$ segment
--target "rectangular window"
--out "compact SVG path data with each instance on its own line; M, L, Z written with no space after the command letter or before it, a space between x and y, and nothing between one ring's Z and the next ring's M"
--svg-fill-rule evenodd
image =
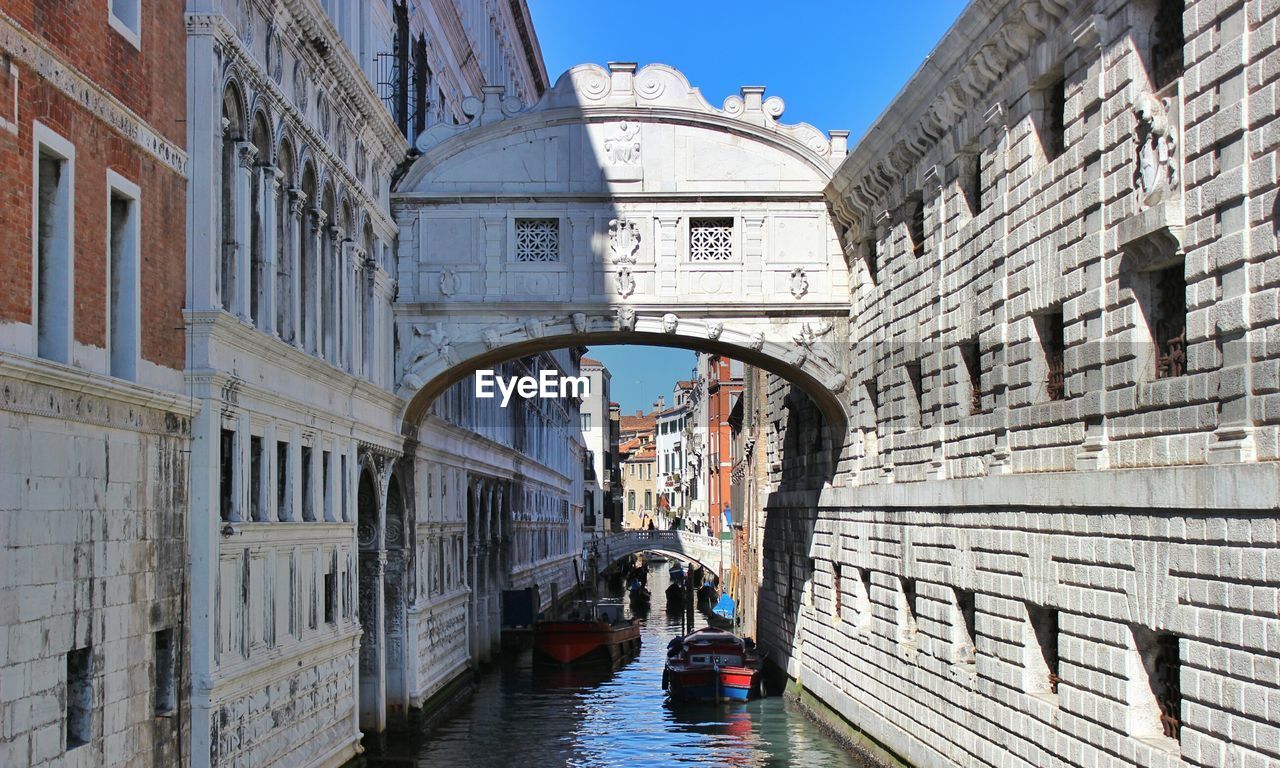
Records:
M276 490L277 520L292 520L291 497L289 490L289 443L285 441L277 441L276 472Z
M109 172L109 240L108 244L110 293L108 320L108 341L110 353L110 372L112 376L129 380L136 380L140 348L140 277L138 197L137 187Z
M1059 78L1048 87L1044 94L1045 126L1044 149L1047 160L1051 162L1062 155L1066 147L1066 137L1065 133L1066 119L1066 83L1065 78Z
M917 594L916 583L914 579L904 578L900 580L907 613L907 618L914 623L917 613Z
M652 509L652 491L646 490L644 499L645 509L647 510Z
M537 263L556 262L560 261L559 244L559 220L555 218L526 218L515 220L515 258L517 262Z
M585 412L580 414L581 428L583 431L587 431L591 429L591 413Z
M971 216L976 216L982 212L985 203L984 196L984 181L982 171L982 156L980 152L975 152L967 155L962 155L961 161L963 165L960 173L960 177L964 185L964 192Z
M254 435L250 437L250 519L257 521L266 520L266 505L262 497L264 464L263 459L263 437Z
M175 661L175 646L172 628L154 632L155 674L154 697L154 711L157 716L170 714L176 710Z
M734 222L733 218L719 217L717 218L694 218L690 220L689 231L689 258L693 261L727 261L733 258L733 236Z
M36 350L39 357L63 363L71 362L73 322L73 170L74 150L67 142L47 132L42 125L36 123L36 163L33 195L35 219L33 225L35 272L35 322L37 338ZM57 145L56 149L44 141Z
M1186 374L1186 288L1184 263L1180 262L1174 266L1149 273L1151 284L1151 311L1146 313L1149 320L1149 329L1156 348L1155 378L1160 379L1176 377Z
M301 468L302 498L302 516L304 520L311 521L315 520L313 477L313 449L309 446L302 446L301 451Z
M110 26L131 42L136 47L140 47L140 8L141 0L109 0L110 5L109 20Z
M908 388L908 408L914 408L914 414L917 426L921 427L925 426L925 411L923 405L923 378L921 361L909 362L904 366Z
M968 406L970 415L981 413L982 409L981 366L981 355L977 339L961 344L960 348L963 371L968 387Z
M91 740L92 734L93 693L92 689L93 663L91 646L69 651L66 657L66 693L65 700L66 744L68 750L84 745Z
M1066 399L1065 380L1065 343L1063 310L1060 306L1036 318L1036 328L1040 338L1045 374L1045 389L1048 400L1057 401Z
M841 616L842 602L842 581L841 564L837 563L833 563L833 575L832 579L833 601L833 608L834 618L838 620Z
M234 483L236 458L235 443L235 431L223 428L221 432L219 455L220 489L220 512L222 520L229 521L237 519L235 504L235 487Z
M961 623L957 628L962 634L956 637L957 649L955 661L963 663L971 663L975 661L976 653L976 597L974 591L954 589L958 617Z
M925 219L925 209L922 193L916 192L907 199L908 213L908 231L914 256L918 258L925 256L926 244Z
M1180 740L1181 712L1181 690L1179 637L1173 634L1152 632L1144 627L1133 626L1135 646L1143 665L1152 698L1158 711L1160 733L1169 738Z
M1160 90L1182 76L1184 67L1184 57L1185 35L1183 27L1183 19L1185 12L1185 0L1159 0L1151 34L1151 52L1152 82L1155 89Z
M331 564L329 571L325 573L323 578L324 620L326 624L332 624L336 623L337 596L336 589L336 575L334 571L335 566Z
M1033 682L1033 690L1038 689L1056 694L1060 680L1059 673L1058 638L1059 626L1057 609L1027 605L1028 618L1033 628L1040 655L1044 663L1045 677L1043 683Z
M322 451L321 458L321 476L323 508L323 520L335 520L330 480L331 474L331 451Z

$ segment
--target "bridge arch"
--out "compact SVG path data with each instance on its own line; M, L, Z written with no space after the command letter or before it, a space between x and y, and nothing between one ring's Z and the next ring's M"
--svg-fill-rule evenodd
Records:
M538 351L592 344L654 344L720 353L780 375L805 390L823 414L835 449L844 441L850 419L847 330L850 304L847 264L823 192L845 151L845 131L826 136L810 125L782 125L783 102L749 86L716 109L677 71L664 65L612 64L607 69L589 64L569 70L535 106L523 110L494 86L464 104L468 123L434 126L418 139L419 156L395 185L391 209L401 231L398 242L397 375L406 431L414 428L436 396L477 369Z

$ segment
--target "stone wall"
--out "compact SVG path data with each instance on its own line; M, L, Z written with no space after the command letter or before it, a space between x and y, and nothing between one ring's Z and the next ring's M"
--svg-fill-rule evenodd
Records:
M175 765L190 720L182 674L186 664L186 535L185 522L190 415L183 402L102 377L65 371L57 375L23 358L0 356L0 518L6 549L0 568L0 763L7 765ZM87 655L87 664L73 671L69 659L76 651ZM82 704L76 727L66 723L78 701ZM157 643L166 644L170 653L162 664Z

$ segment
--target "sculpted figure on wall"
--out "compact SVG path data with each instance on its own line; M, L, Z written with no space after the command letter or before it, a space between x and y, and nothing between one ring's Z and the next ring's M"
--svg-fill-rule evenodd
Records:
M1137 164L1135 175L1135 182L1141 194L1143 207L1152 206L1170 197L1178 185L1178 171L1176 159L1177 139L1166 103L1154 94L1144 92L1136 101L1133 109L1136 120Z
M618 126L617 130L605 140L605 149L608 162L612 165L632 166L640 163L640 128L639 124L623 120Z
M622 307L617 310L617 317L620 330L627 331L635 331L636 323L637 318L635 309L631 307Z
M623 265L615 274L615 286L618 294L624 298L629 297L636 290L636 282L634 276L630 267Z
M637 222L624 219L614 219L609 222L610 246L613 260L617 263L634 264L640 243L640 237L639 226Z
M665 313L662 318L662 329L664 333L671 334L676 332L679 321L678 316L673 313Z

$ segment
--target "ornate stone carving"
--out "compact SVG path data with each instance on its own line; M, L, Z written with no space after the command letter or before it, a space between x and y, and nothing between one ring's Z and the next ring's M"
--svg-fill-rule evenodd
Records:
M842 393L848 385L848 377L843 373L838 373L826 380L825 385L831 392L837 394Z
M636 312L634 308L627 306L617 308L617 319L620 330L631 332L635 330L637 319Z
M763 331L755 331L751 336L748 344L750 348L756 351L762 350L765 342L765 336Z
M706 330L707 338L711 340L718 340L722 334L723 328L723 323L719 321L713 321L708 324Z
M306 109L308 90L307 86L308 82L307 69L303 59L297 59L293 71L293 79L294 101L298 108L305 113Z
M525 321L523 325L524 330L527 336L531 339L541 338L544 332L542 321L535 318Z
M486 349L491 350L499 346L500 342L500 337L498 331L493 328L487 328L482 333L482 339Z
M252 143L244 142L237 145L237 158L239 167L252 170L257 165L258 153L257 149Z
M290 213L293 217L300 218L303 214L306 208L307 196L300 188L292 187L288 190L289 198Z
M614 219L609 222L610 248L614 262L622 264L634 264L641 239L638 222L622 219Z
M636 288L636 282L630 266L623 265L615 274L615 287L617 292L621 297L626 298L633 294Z
M588 320L585 313L577 312L571 314L570 318L572 326L575 332L580 334L586 332L588 327Z
M1170 101L1148 92L1139 96L1134 105L1133 110L1136 120L1136 166L1134 178L1144 209L1174 196L1179 183L1177 157L1177 137L1170 110Z
M635 166L640 164L640 124L623 120L619 123L615 131L605 139L605 146L606 160L610 165L623 166Z
M455 354L449 337L444 331L441 323L436 323L435 327L430 329L423 324L416 324L413 328L414 339L405 360L405 375L402 380L403 385L416 389L421 388L424 382L418 374L432 357L437 357L444 361L446 365L453 365L455 361Z
M808 293L809 283L807 279L807 275L803 267L797 267L791 271L790 280L790 289L794 298L799 299Z
M457 292L458 286L458 280L457 273L452 269L446 268L441 271L439 279L439 289L441 294L445 296L452 296Z
M662 331L667 334L674 334L677 330L679 322L679 319L677 315L673 313L665 313L662 317L661 321L662 325Z

